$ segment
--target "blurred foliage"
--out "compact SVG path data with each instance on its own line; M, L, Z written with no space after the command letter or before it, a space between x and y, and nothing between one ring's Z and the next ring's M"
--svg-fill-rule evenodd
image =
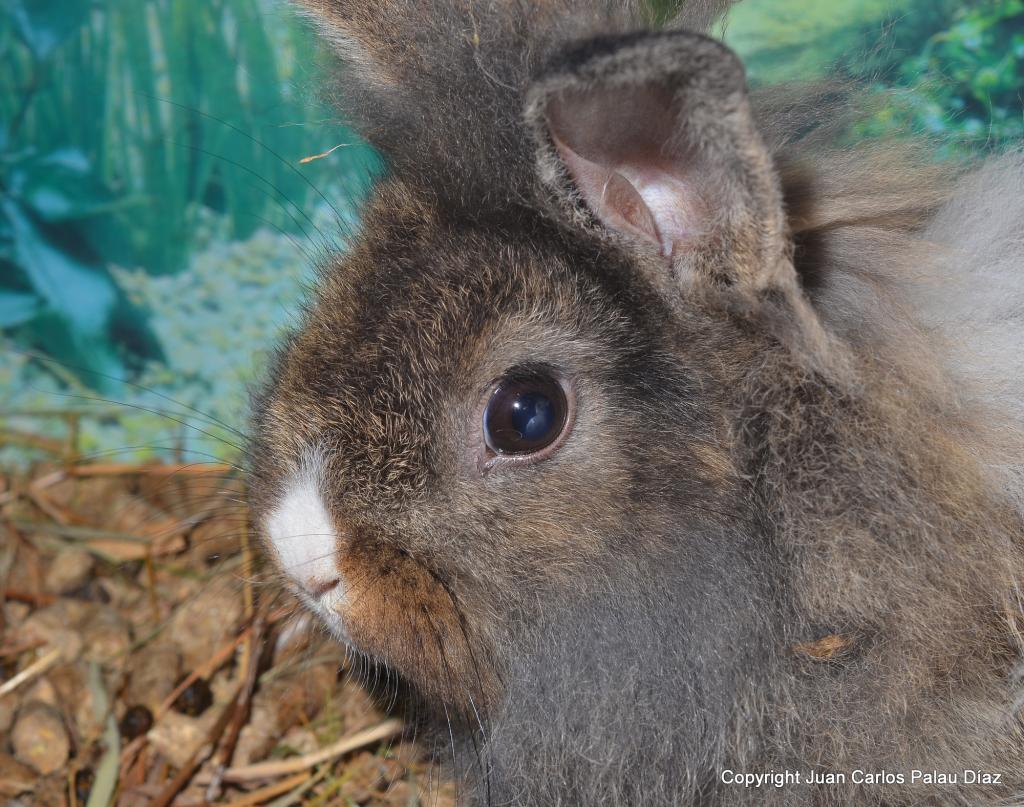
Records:
M857 128L858 138L923 133L936 137L946 150L1013 145L1024 135L1024 0L834 0L828 3L811 3L804 0L744 0L734 7L726 32L726 40L745 57L753 84L761 84L837 76L867 83L879 93L880 110Z
M859 134L866 136L883 136L896 131L916 131L944 137L953 148L980 147L996 148L1019 143L1024 134L1024 0L993 0L954 11L947 25L929 35L917 54L899 63L886 78L901 91L893 94L888 106L861 127Z
M250 387L260 379L264 367L284 328L293 326L301 307L296 304L316 274L313 262L297 250L295 241L286 234L264 227L244 241L229 238L229 221L207 209L200 213L196 234L196 252L185 271L155 276L141 268L111 268L117 284L132 304L151 312L150 324L164 349L166 362L148 362L137 377L104 400L60 365L14 351L0 351L0 428L34 433L44 426L52 437L67 438L56 419L39 419L36 413L69 409L89 415L80 422L79 447L84 456L100 459L137 459L184 454L200 461L213 456L230 459L237 455L240 437L223 424L239 428L245 423ZM314 226L327 232L338 226L334 210L323 204L311 213ZM0 464L22 461L17 450L4 448L0 433ZM350 210L347 227L358 223Z
M763 84L820 78L833 69L837 63L853 54L860 59L876 46L890 19L916 6L941 4L944 0L830 0L826 2L810 2L806 0L740 0L730 12L724 39L745 59L752 83Z
M297 64L309 67L315 50L310 33L260 0L9 0L0 14L0 328L22 344L64 361L95 389L117 388L111 379L124 377L163 354L143 308L131 304L115 282L109 265L140 266L154 275L180 271L193 249L198 214L205 209L221 214L229 224L229 238L246 238L263 225L317 240L306 217L319 192L296 166L301 158L353 140L350 131L320 122L331 114L296 91ZM348 196L359 196L375 162L371 150L356 144L316 164L314 176L330 175Z
M3 155L0 206L0 328L16 331L24 341L75 366L84 366L96 374L102 388L105 377L123 375L127 364L163 356L142 310L128 304L111 278L100 256L105 245L96 240L109 237L109 245L119 246L121 231L115 222L120 203L97 176L81 151L66 147L41 155L32 150Z

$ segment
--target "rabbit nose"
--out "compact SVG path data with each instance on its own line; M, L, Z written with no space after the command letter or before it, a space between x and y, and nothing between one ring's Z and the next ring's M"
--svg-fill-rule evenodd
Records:
M311 596L315 598L319 598L324 596L335 589L340 585L341 580L338 576L328 580L323 580L313 579L305 581L298 581L300 586Z
M330 594L334 600L339 591L344 588L337 562L342 537L322 498L318 479L300 474L290 480L278 505L268 514L264 523L265 531L280 567L301 590L312 598L319 600Z

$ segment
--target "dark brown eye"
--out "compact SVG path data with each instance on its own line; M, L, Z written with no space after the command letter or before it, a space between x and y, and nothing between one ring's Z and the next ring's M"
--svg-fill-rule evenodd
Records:
M548 376L539 375L513 376L497 384L483 413L483 428L486 445L495 453L501 455L529 455L540 451L555 442L566 426L569 406L564 389L558 381Z

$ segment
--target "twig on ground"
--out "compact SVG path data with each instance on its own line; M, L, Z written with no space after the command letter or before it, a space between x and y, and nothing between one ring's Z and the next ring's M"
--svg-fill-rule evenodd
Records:
M205 794L206 801L213 802L219 798L224 774L234 753L243 726L249 713L250 705L258 677L261 653L257 649L262 642L266 623L264 616L265 609L261 607L261 612L256 615L246 641L249 649L242 692L236 702L235 709L226 738L218 752L218 758L212 777Z
M7 624L6 609L3 607L7 599L6 592L12 570L17 559L19 543L15 531L6 525L0 523L0 534L4 534L5 540L0 551L0 634L6 636Z
M228 769L224 772L223 782L242 783L288 775L307 769L326 761L398 735L403 727L402 721L395 719L388 719L378 725L356 733L314 753L279 761L272 761Z
M62 526L71 525L73 520L65 510L52 501L44 491L50 487L66 479L68 475L63 471L55 471L32 481L27 487L27 492L30 499L44 514Z
M63 441L19 430L7 428L1 428L0 433L0 445L18 445L41 450L53 455L60 456L65 452L65 445Z
M294 776L255 790L239 798L226 803L226 807L247 807L264 803L268 799L286 793L294 788L304 785L313 779L313 775L306 773L301 773Z
M330 774L333 768L332 763L325 763L312 773L303 775L306 779L266 807L292 807L303 802L307 792Z
M25 591L18 589L6 589L3 593L3 599L21 602L31 605L40 606L50 605L56 602L58 598L56 596L42 593L36 593Z
M68 470L68 474L75 477L143 475L160 476L189 475L222 475L232 473L235 469L230 465L222 463L194 463L156 464L91 463L79 465Z
M253 560L248 525L244 522L241 527L242 533L241 545L242 549L243 604L243 613L246 621L253 621L254 597L252 582ZM255 642L254 634L250 633L243 645L241 669L248 669Z
M43 673L55 664L61 657L61 648L54 648L23 670L0 685L0 697L7 695L23 684Z

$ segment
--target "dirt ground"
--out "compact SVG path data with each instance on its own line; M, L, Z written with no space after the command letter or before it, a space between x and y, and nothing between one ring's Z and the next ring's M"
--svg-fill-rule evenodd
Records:
M262 565L250 534L243 481L230 466L207 464L128 465L74 460L0 475L0 804L19 805L276 805L450 805L452 791L422 748L403 738L401 721L382 714L349 674L344 650L321 636Z

